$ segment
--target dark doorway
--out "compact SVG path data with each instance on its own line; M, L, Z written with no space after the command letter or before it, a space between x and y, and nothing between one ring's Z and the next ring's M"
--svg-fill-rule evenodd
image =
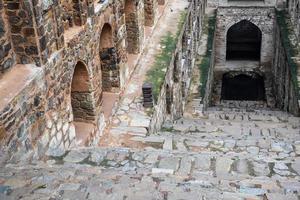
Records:
M228 30L227 35L227 42L226 59L229 60L260 60L262 34L260 30L257 26L250 22L246 20L243 20L238 23L234 25Z
M222 86L222 100L237 100L244 101L242 100L249 101L264 101L265 99L265 93L264 80L262 76L256 74L252 75L248 75L242 74L235 76L233 76L229 74L225 74L223 77Z

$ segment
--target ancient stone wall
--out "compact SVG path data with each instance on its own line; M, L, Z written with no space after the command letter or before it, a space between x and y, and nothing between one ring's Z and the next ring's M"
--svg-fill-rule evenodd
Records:
M228 6L223 7L219 7L217 12L215 52L214 81L212 96L211 101L212 105L219 105L221 101L222 79L224 74L228 72L239 72L242 74L246 72L254 72L264 76L264 82L266 94L266 98L267 106L271 107L275 107L274 97L272 93L272 72L271 67L274 49L273 44L274 19L275 17L274 7L255 7L247 6L243 7L237 6L232 7ZM246 21L258 27L261 33L261 40L259 61L257 63L253 62L228 62L226 57L227 49L227 34L229 29L234 25L242 21Z
M162 125L165 120L173 120L177 119L181 117L187 101L188 92L190 85L192 74L192 70L194 66L196 54L200 39L202 35L202 26L205 13L205 1L196 0L198 1L192 1L187 12L186 20L180 33L178 37L178 41L176 49L172 55L171 62L167 70L164 83L161 88L162 88L156 105L154 111L151 121L149 131L150 133L158 131Z
M0 30L0 41L5 44L6 52L0 63L12 62L4 68L8 68L19 63L31 63L31 65L19 66L18 68L25 68L33 73L20 75L28 82L15 89L15 97L0 100L0 137L1 145L8 146L14 156L18 158L25 154L30 152L36 156L46 155L62 155L66 149L76 145L76 122L88 123L89 128L86 132L89 138L88 145L97 143L106 125L103 113L103 91L118 92L124 88L134 68L128 69L127 61L128 45L125 15L124 10L125 1L108 0L103 3L98 3L91 0L81 1L36 0L36 1L24 0L20 1L10 1L6 6L1 2L1 14L0 25L4 20L5 28ZM133 14L138 18L134 33L140 41L133 43L135 53L140 53L144 34L144 16L140 9L145 6L139 1L134 10L140 14ZM75 67L79 62L84 63L88 75L78 79L88 82L88 89L84 91L77 91L76 87L72 87L72 82L76 80L74 76ZM67 16L72 12L65 12L65 3L72 3L71 9L77 9L71 16ZM104 27L110 26L109 37L102 38ZM15 71L4 73L4 77L14 77ZM10 83L2 83L0 78L1 90ZM8 20L6 21L5 13L12 22L17 22L16 26ZM8 50L10 41L15 42L11 46L12 50ZM11 31L11 41L9 36Z
M14 47L12 45L10 31L8 26L7 17L5 10L4 5L2 0L0 0L0 74L11 68L15 63L15 54L12 48Z
M57 34L55 27L58 28L57 24L52 21L53 10L59 10L58 5L50 5L37 20L41 24L46 23L41 27L42 35L34 39L40 39L41 43L46 46L44 55L47 61L42 67L42 72L29 84L11 101L7 105L1 112L1 121L0 121L3 138L2 143L10 146L12 151L25 153L31 150L40 154L46 153L50 155L55 154L61 154L66 149L75 144L75 128L73 122L79 114L73 113L73 109L78 111L81 109L88 110L92 113L86 112L89 115L82 117L95 127L91 132L94 141L98 140L105 125L101 107L102 89L100 51L100 37L101 29L105 23L111 24L113 28L112 34L116 41L123 41L125 34L117 34L123 24L117 24L118 20L114 14L113 4L109 3L104 9L87 19L89 23L81 28L74 37L62 43L60 39L63 39L64 27L60 30L62 34ZM88 73L89 88L88 93L83 96L87 97L86 101L80 100L79 110L73 103L73 108L71 101L72 83L75 67L78 61L85 63ZM123 42L116 51L124 53L126 48ZM118 58L118 64L123 62ZM44 29L47 24L49 25L46 30ZM82 95L76 99L81 99ZM40 6L44 5L40 2Z
M1 15L7 17L8 26L11 34L11 40L13 45L14 51L16 54L17 63L27 64L30 63L34 63L37 65L41 65L40 61L38 42L36 39L37 33L34 27L35 22L34 17L35 17L31 1L26 0L18 1L11 1L3 0L4 7L5 13Z
M141 43L143 42L144 36L144 26L143 28L144 20L144 4L140 1L131 0L127 0L125 1L124 10L126 27L127 39L127 51L130 53L136 54L140 52L142 46Z
M275 7L277 4L281 4L282 0L238 0L240 1L234 0L209 0L208 2L209 6L215 7L224 6L246 6L244 7L251 6L271 6Z
M294 30L298 39L299 42L300 40L300 1L298 0L287 0L286 3L286 7L290 15L291 19L292 22L294 26Z
M274 19L274 8L270 7L219 7L217 15L217 24L216 31L217 29L216 48L216 66L225 66L226 58L226 38L228 29L233 25L243 20L246 20L254 24L261 30L262 34L262 41L260 62L263 67L270 68L273 52L273 41Z
M145 0L144 2L145 18L145 25L148 26L153 26L155 23L157 19L157 15L158 9L157 11L158 4L157 0Z
M205 89L205 93L202 101L203 106L203 110L206 111L207 109L211 104L213 92L214 80L214 73L215 59L215 55L216 37L216 32L215 30L213 37L212 45L212 49L210 57L210 63L207 75L207 79Z
M295 83L293 83L292 70L290 64L288 60L287 49L285 49L285 45L283 43L284 39L278 24L276 24L275 29L274 39L275 43L274 48L275 49L272 67L273 75L273 85L272 89L274 90L276 101L276 107L293 114L299 117L299 105L298 100L299 96L298 92L295 87Z

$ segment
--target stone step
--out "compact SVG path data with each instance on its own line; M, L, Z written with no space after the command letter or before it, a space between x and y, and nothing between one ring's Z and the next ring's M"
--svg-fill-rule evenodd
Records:
M224 180L228 179L231 180L233 176L235 181L242 180L246 177L256 177L263 176L270 177L274 176L291 177L299 176L300 172L300 159L278 159L266 155L265 157L255 155L257 151L256 149L249 150L248 154L252 154L252 157L242 153L238 154L221 154L210 152L204 152L201 154L190 152L184 152L172 151L168 153L151 149L142 151L123 148L81 148L83 149L72 150L62 157L55 159L55 157L50 158L47 162L50 163L57 162L58 165L68 165L73 164L89 166L90 165L101 166L105 168L116 167L120 167L124 170L131 170L133 169L128 162L139 162L141 166L149 165L150 168L153 174L173 174L182 177L188 177L199 172L211 173L217 178ZM279 152L281 147L284 151L289 151L292 149L285 144L277 145L272 144L275 151ZM215 141L213 144L215 148L226 145L227 142ZM135 168L139 167L135 164Z

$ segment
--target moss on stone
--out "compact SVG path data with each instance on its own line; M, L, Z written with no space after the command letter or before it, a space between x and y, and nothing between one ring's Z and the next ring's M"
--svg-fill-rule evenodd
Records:
M199 68L201 73L200 78L201 85L199 89L200 91L201 97L204 97L206 88L206 84L207 82L209 69L211 65L212 59L214 59L212 55L214 40L215 29L216 23L216 13L215 11L214 15L208 18L206 18L205 22L207 25L204 30L204 34L206 32L208 36L207 43L207 47L206 52L202 59L200 65L199 63Z
M281 38L283 46L286 52L288 64L291 70L291 76L292 82L296 91L297 99L300 99L300 95L299 84L297 78L297 65L294 59L293 58L297 56L299 54L299 50L297 48L291 41L289 36L294 33L290 26L290 22L287 14L286 11L282 11L276 10L276 14L277 24L279 25Z
M161 52L155 56L155 60L154 64L148 72L147 71L146 78L146 82L152 83L153 87L152 91L153 93L154 101L157 102L159 94L160 94L161 88L164 82L166 73L169 66L171 62L173 54L174 54L178 40L178 38L183 27L184 23L186 19L187 12L182 12L180 18L177 31L175 35L170 32L167 33L161 40L160 44L162 48Z

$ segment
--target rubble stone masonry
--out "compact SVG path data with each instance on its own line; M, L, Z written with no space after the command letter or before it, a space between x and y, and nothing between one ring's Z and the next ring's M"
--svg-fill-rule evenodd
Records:
M88 123L91 130L86 131L90 139L89 144L96 144L101 136L106 125L103 113L103 91L118 92L124 88L134 68L127 65L127 54L132 53L136 54L141 52L144 33L144 11L140 11L144 6L143 1L131 0L123 1L109 0L102 3L91 0L78 1L58 0L0 0L0 70L3 75L0 79L0 85L2 98L0 102L0 141L2 146L8 146L12 154L18 159L27 152L31 152L37 157L44 155L62 155L66 149L76 145L76 135L75 122ZM146 2L151 9L152 16L147 19L156 18L157 6L154 0L150 0ZM125 5L128 1L133 7L126 20Z

